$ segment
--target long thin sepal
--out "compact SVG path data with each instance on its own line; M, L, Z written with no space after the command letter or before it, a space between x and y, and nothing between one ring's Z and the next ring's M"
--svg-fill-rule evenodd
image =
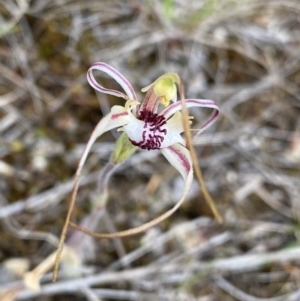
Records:
M123 231L112 233L96 233L88 230L88 229L80 227L74 223L70 222L71 226L87 234L97 238L105 238L124 237L134 235L143 232L156 225L160 223L169 217L181 206L184 201L189 190L193 179L193 174L192 163L189 151L185 147L180 144L175 144L171 146L161 150L163 154L166 158L180 173L183 177L185 181L185 187L181 199L177 202L175 206L160 216L147 223L135 228L130 229Z
M74 180L74 184L71 198L66 219L61 235L59 245L57 250L54 271L53 277L53 281L56 281L57 274L61 255L69 223L74 206L78 190L80 176L81 172L91 148L94 143L98 137L109 130L123 126L128 123L128 114L124 107L118 106L114 106L109 114L102 119L97 125L94 130L87 144L79 162L77 170L75 176Z
M186 98L185 103L185 104L187 108L194 107L203 107L210 108L214 109L211 115L210 116L201 127L197 131L196 135L202 132L216 121L219 115L219 108L215 102L211 100L188 99L187 100ZM182 101L178 101L178 102L172 104L161 112L160 115L162 115L167 119L178 111L182 110Z

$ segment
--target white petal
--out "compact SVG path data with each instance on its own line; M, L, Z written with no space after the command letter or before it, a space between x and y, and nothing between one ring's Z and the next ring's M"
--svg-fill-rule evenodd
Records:
M164 139L161 144L160 148L162 149L170 146L176 143L181 143L179 144L185 145L186 143L184 139L181 136L179 132L168 129L167 125L163 127L166 129L167 129L167 133L164 137Z
M121 106L114 106L109 114L100 120L100 121L95 128L88 142L80 160L76 174L80 174L82 168L84 164L88 154L92 146L98 137L99 137L104 133L112 129L117 128L123 126L128 123L129 119L127 110L125 110L125 108Z
M126 132L130 140L137 142L141 142L143 139L142 135L143 135L144 128L145 122L138 119L130 112L128 112L129 116L128 121L128 123L123 127L125 132Z
M182 120L182 116L181 112L177 112L168 120L167 121L168 128L169 128L174 131L181 133L184 131Z
M181 143L179 144L185 145L186 143L184 139L182 138L181 133L184 131L182 123L182 115L180 112L176 112L167 122L167 123L163 128L167 130L167 132L161 145L161 149L162 148L168 147L176 143Z
M129 120L127 124L123 128L127 134L130 140L134 142L139 143L143 141L151 141L151 136L156 135L163 137L163 139L159 148L163 148L168 147L176 143L180 143L185 145L185 140L180 136L183 131L181 113L176 114L168 120L166 124L161 127L161 131L166 130L167 134L163 134L163 132L155 132L155 133L151 130L151 126L143 121L136 118L133 114L129 112Z
M192 162L189 150L185 147L179 144L175 144L166 148L162 149L161 150L162 154L164 155L171 165L172 165L179 171L182 176L186 181L190 181L191 180L187 180L192 177L193 173Z

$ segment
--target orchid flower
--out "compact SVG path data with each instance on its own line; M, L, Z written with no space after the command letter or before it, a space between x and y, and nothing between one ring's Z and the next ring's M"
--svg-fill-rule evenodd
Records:
M187 108L192 107L201 107L212 108L213 112L196 133L200 133L210 126L217 118L219 114L219 109L215 102L211 100L188 99L177 101L177 90L176 83L180 89L181 82L179 76L175 73L168 73L160 77L152 84L142 89L142 92L146 92L144 101L140 103L133 88L129 82L124 76L111 66L102 62L97 62L90 67L87 74L88 81L93 88L103 93L113 95L125 99L126 102L124 106L117 105L112 107L110 113L99 121L89 140L79 163L75 179L75 186L73 192L75 198L78 187L76 183L89 152L96 139L104 133L113 129L117 129L125 133L132 146L147 150L160 150L165 157L178 171L185 181L185 188L181 198L172 209L155 219L139 227L120 232L107 234L101 233L97 233L96 237L121 237L139 233L159 223L175 212L183 202L192 182L193 174L192 162L189 150L185 146L185 140L180 136L184 131L181 110L184 104ZM93 74L93 70L99 70L111 76L123 89L125 93L118 91L105 88L96 81ZM159 103L166 107L158 114ZM74 227L80 229L73 222L68 223ZM90 233L86 228L85 233Z
M204 107L214 109L210 116L196 132L196 136L210 126L218 118L219 112L219 108L213 100L183 99L177 101L177 87L178 85L180 97L183 98L183 87L179 76L175 73L168 73L160 77L150 85L141 90L146 93L144 101L140 103L133 88L127 79L119 72L111 66L102 62L97 62L90 67L87 74L87 79L91 86L98 91L103 93L113 95L125 99L126 101L124 106L115 105L111 109L110 113L101 119L93 131L79 162L74 181L74 186L67 216L61 235L56 257L53 278L54 282L56 279L59 262L63 246L67 231L69 225L77 229L94 237L105 238L123 237L133 235L145 231L161 222L173 214L181 205L185 199L191 185L193 178L193 166L190 152L186 147L185 140L180 136L184 131L183 115L180 110L192 107ZM112 158L116 152L123 155L115 155L115 163L117 164L122 162L134 153L135 148L147 150L160 150L165 157L178 171L185 181L185 185L183 193L179 201L169 210L163 214L147 223L135 228L113 233L98 233L92 232L85 228L78 226L70 221L71 216L74 206L79 184L79 180L82 169L92 146L98 137L104 133L113 129L117 129L124 132L118 140ZM99 84L94 77L93 70L98 70L104 72L115 80L123 88L124 92L108 89ZM166 107L163 110L159 111L160 104Z

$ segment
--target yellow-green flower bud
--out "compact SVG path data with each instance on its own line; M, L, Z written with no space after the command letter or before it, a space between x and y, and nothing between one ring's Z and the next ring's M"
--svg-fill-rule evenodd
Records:
M154 86L154 91L157 96L161 97L161 102L164 106L168 106L171 99L172 100L176 95L176 91L177 93L176 87L172 78L168 76L161 78Z
M160 97L161 102L164 106L168 106L171 100L175 98L176 97L177 89L175 84L176 82L179 86L180 84L180 80L179 76L175 73L168 73L164 75L163 75L156 80L155 82L148 86L142 89L142 92L146 92L152 85L154 87L154 91L157 96Z

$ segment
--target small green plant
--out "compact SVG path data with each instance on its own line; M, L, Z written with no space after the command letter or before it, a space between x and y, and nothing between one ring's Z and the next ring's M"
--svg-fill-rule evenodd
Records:
M166 16L170 19L173 17L173 7L174 5L173 0L164 0L163 2L164 12Z

